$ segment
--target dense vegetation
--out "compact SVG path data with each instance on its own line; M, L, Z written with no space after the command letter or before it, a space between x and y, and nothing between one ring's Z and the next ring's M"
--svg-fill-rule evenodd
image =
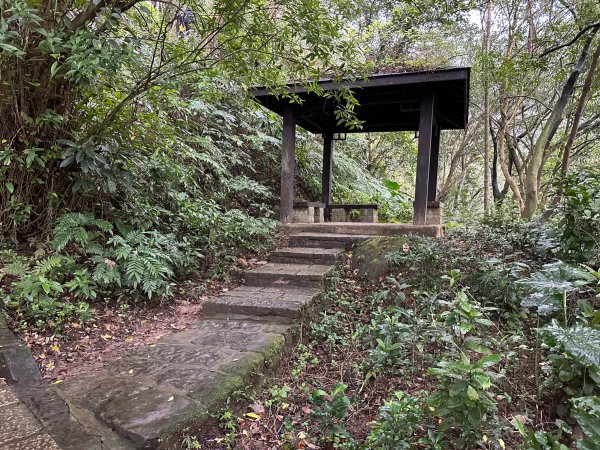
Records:
M532 232L527 227L510 226L499 229L496 222L469 230L460 228L451 232L447 239L436 241L420 238L397 238L394 251L386 253L390 271L377 279L362 278L362 263L352 254L343 269L330 279L330 287L320 300L326 307L273 381L237 415L226 409L220 418L224 442L234 448L334 448L352 449L475 448L502 449L598 449L600 424L600 315L599 311L600 273L586 265L569 264L555 258L583 254L570 244L568 235L556 240L549 236L564 228Z
M408 251L389 256L397 267L387 279L359 286L349 271L326 296L336 300L289 362L295 370L261 402L275 425L265 433L274 445L312 445L383 448L458 446L557 448L564 444L597 449L598 405L598 268L600 264L600 69L600 6L597 0L384 0L192 0L186 4L135 0L0 0L0 284L3 294L0 310L14 331L67 339L69 330L97 324L100 308L126 311L171 302L178 296L197 299L212 280L225 280L238 258L267 252L277 231L281 124L277 117L252 103L248 86L265 85L278 90L288 79L309 80L462 65L472 66L470 120L466 131L443 132L438 199L445 203L446 224L456 230L449 242L408 241ZM410 221L416 154L415 136L406 133L354 134L334 145L334 202L378 202L383 221ZM320 196L321 139L298 129L296 195L311 201ZM356 126L351 93L339 93L337 116ZM191 11L190 32L178 30L177 16L187 6ZM261 429L264 422L245 423ZM327 380L315 375L325 369Z

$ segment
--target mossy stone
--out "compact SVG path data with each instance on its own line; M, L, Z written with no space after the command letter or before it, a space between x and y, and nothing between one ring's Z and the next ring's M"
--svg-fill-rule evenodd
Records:
M356 246L353 252L352 264L355 269L357 269L361 277L375 280L389 273L390 267L387 261L387 255L394 252L402 251L405 244L408 244L410 238L405 235L400 237L378 237L369 239Z

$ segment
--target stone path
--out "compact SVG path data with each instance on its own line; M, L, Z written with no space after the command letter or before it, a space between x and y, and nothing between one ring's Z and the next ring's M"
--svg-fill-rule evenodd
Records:
M293 336L297 324L311 315L307 314L324 285L325 279L352 243L372 237L359 228L353 235L331 233L329 227L315 230L300 228L291 233L289 247L272 252L269 264L246 272L244 285L207 301L203 307L203 319L185 330L171 335L104 366L101 370L67 380L51 388L42 380L28 349L6 330L0 329L0 375L9 385L0 386L0 449L40 448L81 449L125 449L158 447L170 433L180 428L190 421L201 421L218 410L232 393L252 385L274 365Z

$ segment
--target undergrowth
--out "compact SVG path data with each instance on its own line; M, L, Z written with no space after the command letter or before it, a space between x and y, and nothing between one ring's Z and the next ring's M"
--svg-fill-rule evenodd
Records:
M262 444L284 449L309 448L379 449L425 448L440 449L450 448L527 449L597 448L600 355L598 349L600 315L596 296L599 274L592 269L560 263L549 264L534 253L516 249L506 235L487 230L476 232L459 231L445 241L410 237L407 245L388 256L392 271L375 283L362 279L349 263L344 268L343 281L323 295L322 300L327 305L273 382L277 389L269 388L253 400L264 407L264 413L238 416L238 435L233 448L246 448Z

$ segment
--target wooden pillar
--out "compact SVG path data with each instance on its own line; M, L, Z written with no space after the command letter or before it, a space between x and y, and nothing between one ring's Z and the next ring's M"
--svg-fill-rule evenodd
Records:
M428 187L428 201L432 202L436 200L438 175L439 157L439 147L441 135L441 130L440 130L438 117L434 115L434 123L431 147Z
M323 148L323 161L322 184L322 193L321 202L327 206L331 203L332 185L332 164L333 160L332 156L333 144L333 133L328 132L323 134L324 143Z
M421 98L420 111L418 149L415 191L413 223L416 225L426 225L426 220L429 180L430 160L434 120L434 96L433 92L425 92Z
M295 138L296 124L292 105L288 104L284 107L283 116L282 151L281 176L280 213L280 220L284 223L291 223L293 219L294 176L295 164L295 150L296 140Z

